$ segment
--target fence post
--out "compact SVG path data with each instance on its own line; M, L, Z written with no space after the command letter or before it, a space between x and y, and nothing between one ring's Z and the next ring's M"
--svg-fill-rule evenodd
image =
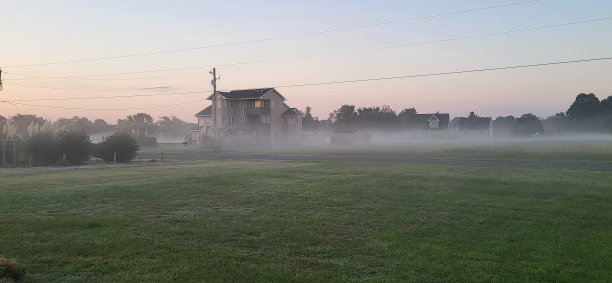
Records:
M114 156L113 163L114 164L116 164L117 156L116 152L115 151L113 158Z
M32 157L30 154L29 159L28 166L31 167L32 167Z
M164 154L165 153L161 152L161 161L164 162Z

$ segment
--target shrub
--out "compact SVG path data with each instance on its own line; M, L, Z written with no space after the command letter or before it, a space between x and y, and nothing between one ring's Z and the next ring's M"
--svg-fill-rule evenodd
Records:
M157 141L155 137L153 137L142 135L138 135L134 137L137 143L140 147L157 147L158 145Z
M111 162L115 159L113 156L115 152L117 155L117 162L122 163L128 163L136 156L137 152L140 148L135 139L129 134L125 132L117 132L117 133L103 138L103 141L96 146L95 156L102 159L107 162Z
M0 256L0 281L5 279L19 281L24 276L25 272L25 267L19 266L17 262L13 259L9 260L2 256Z
M59 144L57 135L55 133L48 131L41 131L25 139L24 150L27 155L32 157L32 162L37 165L45 165L54 164L61 156L59 149Z
M59 134L59 149L61 154L66 154L66 159L70 164L77 165L83 164L88 159L92 149L92 144L87 134L82 132L64 132Z

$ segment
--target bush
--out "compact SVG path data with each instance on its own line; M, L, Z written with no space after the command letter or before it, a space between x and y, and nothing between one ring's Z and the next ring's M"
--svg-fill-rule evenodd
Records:
M138 135L134 137L137 143L140 147L157 147L158 145L157 141L155 137L153 137L142 135Z
M92 149L92 144L87 134L82 132L64 132L59 135L59 149L61 154L66 154L66 159L70 164L75 165L79 165L84 163L88 159Z
M24 276L25 272L25 267L19 266L17 262L13 259L8 260L4 257L0 256L0 280L6 279L11 280L19 281Z
M122 163L127 163L131 161L136 156L137 152L140 148L135 139L129 134L125 132L118 132L112 135L104 137L103 141L96 146L95 156L102 159L107 162L112 162L114 159L114 153L118 154L117 155L117 162Z
M27 155L32 157L32 162L36 165L45 165L54 164L61 156L59 149L59 144L58 137L52 132L47 131L43 131L34 134L26 139L24 145L24 150Z

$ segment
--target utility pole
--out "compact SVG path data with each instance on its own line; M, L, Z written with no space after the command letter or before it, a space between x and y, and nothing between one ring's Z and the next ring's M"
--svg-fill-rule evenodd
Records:
M213 68L210 72L211 75L212 73L213 79L211 80L211 84L213 87L212 110L213 132L213 148L216 148L217 134L217 93L216 89L217 83L216 68Z
M2 70L0 67L0 91L4 90L3 89L2 82L2 76L1 78L2 74Z

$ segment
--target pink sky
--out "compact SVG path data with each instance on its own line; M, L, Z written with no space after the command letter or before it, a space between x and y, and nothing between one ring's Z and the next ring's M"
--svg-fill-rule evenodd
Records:
M404 1L377 3L366 1L291 3L276 1L220 3L216 2L186 1L179 5L164 1L122 2L87 3L66 1L17 1L3 4L2 18L5 25L0 63L3 71L4 90L0 94L0 100L22 104L0 103L0 115L33 114L56 120L61 117L83 116L91 119L102 118L111 123L130 114L145 112L155 117L176 116L186 121L195 122L193 115L209 103L203 99L211 92L209 69L215 65L221 78L219 89L227 90L444 72L612 56L612 40L608 35L612 21L606 20L531 31L362 52L345 53L352 50L404 45L604 18L612 6L609 1L540 1L481 11L323 34L143 56L60 64L29 66L22 65L105 57L206 46L408 19L504 4L513 1L447 1L408 3ZM398 112L405 108L414 107L421 113L440 111L459 117L473 111L482 116L517 115L530 112L543 117L566 110L579 92L592 92L602 99L612 94L609 77L612 67L610 60L576 64L479 73L307 87L278 88L290 106L302 109L311 105L315 116L323 118L343 104L352 104L358 107L388 105ZM187 70L101 76L89 75L170 69L200 67ZM271 60L320 54L341 52L345 54L276 61ZM99 96L134 96L108 99L92 98ZM216 14L207 13L207 8L214 3ZM236 62L267 61L258 63L230 65ZM35 76L56 77L70 76L72 78L40 78ZM181 105L142 109L171 104ZM74 97L90 99L65 100Z

